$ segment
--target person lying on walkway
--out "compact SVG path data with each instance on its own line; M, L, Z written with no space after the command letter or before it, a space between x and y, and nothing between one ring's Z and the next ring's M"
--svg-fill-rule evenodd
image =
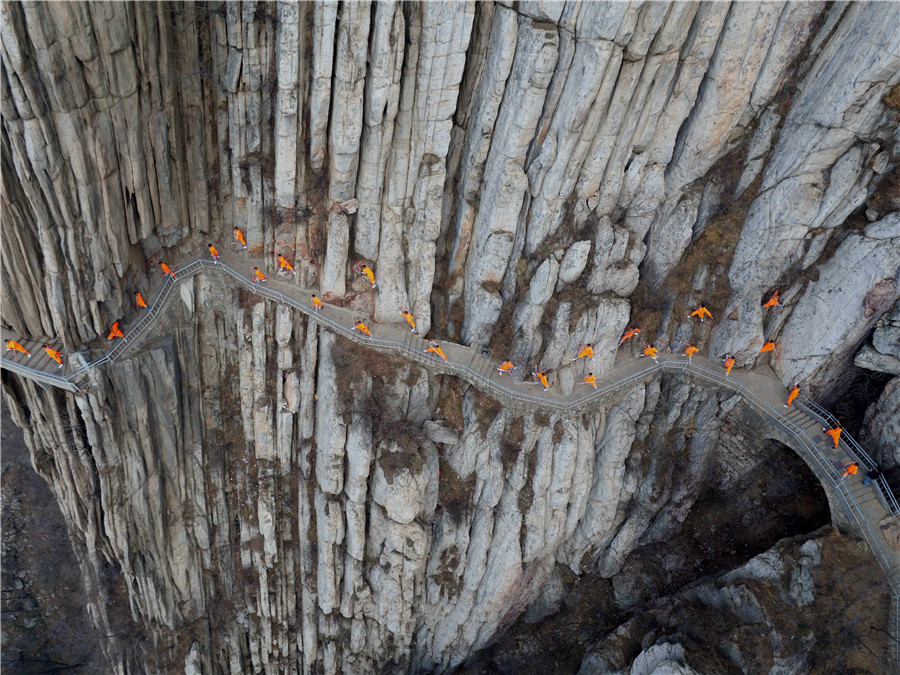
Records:
M292 275L296 276L296 273L293 267L283 255L278 254L277 259L279 266L279 271L292 274Z
M160 267L164 277L169 276L174 280L176 279L175 273L174 273L173 269L163 262L160 262Z
M408 322L411 327L411 332L415 333L416 327L415 321L413 316L408 309L401 309L400 312L404 319Z
M219 261L219 253L216 247L212 243L208 243L207 245L211 256L216 263L220 262Z
M685 355L687 355L689 359L689 363L691 363L693 355L699 352L699 349L692 345L685 343L682 344L686 346Z
M842 479L843 479L850 475L856 475L858 471L858 465L856 462L852 462L844 466L844 471L842 475Z
M839 445L839 439L842 432L842 427L837 427L833 429L829 430L823 426L822 431L831 436L834 442L834 446L836 449Z
M658 363L658 349L651 345L649 345L644 348L643 353L640 357L646 356L650 356L654 361L654 362Z
M368 264L364 260L358 262L356 266L354 266L354 270L359 272L366 276L366 277L372 285L372 289L376 287L375 277L374 272Z
M126 338L123 333L119 327L119 323L117 320L112 326L110 332L108 336L108 340L112 340L117 337L124 339Z
M763 303L763 308L773 308L773 314L777 313L777 308L783 306L780 302L779 292L775 291L772 297L764 304Z
M446 361L448 360L446 356L437 342L432 341L428 344L430 345L425 351L426 353L431 352L436 354Z
M317 313L319 311L323 308L323 303L314 293L311 297L311 303Z
M794 385L788 396L786 404L784 404L784 407L790 407L791 405L798 395L800 390L798 386Z
M589 384L595 388L597 387L596 378L591 371L584 379L582 383Z
M881 474L881 472L878 466L875 466L867 472L866 477L863 482L864 487L871 481L877 481Z
M258 268L254 266L253 269L254 278L253 281L257 283L267 282L267 278Z
M243 232L239 228L235 227L233 230L233 234L238 243L242 246L242 249L247 249L247 244Z
M544 387L544 391L548 391L550 384L546 374L543 370L535 369L532 374Z
M370 330L362 320L357 320L353 327L355 329L359 331L368 337L372 337Z
M43 347L49 356L55 361L59 364L58 367L63 369L63 363L62 354L48 345L44 344Z
M726 377L729 375L735 364L735 359L731 354L727 354L723 360L724 366L726 370Z
M141 293L136 291L134 295L137 307L140 308L147 309L148 307Z
M499 367L497 368L497 372L501 374L505 372L510 374L512 377L512 372L517 367L510 361L508 360L502 363L501 363Z
M9 339L5 344L7 350L11 350L16 351L22 353L26 355L30 358L32 353L23 346L15 340Z
M632 337L641 333L641 329L635 328L627 331L620 340L619 345L621 345L628 339Z
M695 311L690 314L690 316L697 316L700 320L702 324L704 321L704 317L709 317L712 321L712 316L708 309L704 306L699 306Z
M588 343L579 347L580 350L575 358L572 359L572 362L581 358L591 358L593 361L594 355L592 344Z

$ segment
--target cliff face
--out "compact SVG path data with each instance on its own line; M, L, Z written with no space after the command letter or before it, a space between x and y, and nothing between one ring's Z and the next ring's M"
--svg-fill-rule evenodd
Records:
M113 320L133 321L132 292L148 289L155 259L176 262L197 256L208 240L224 248L234 226L246 232L251 254L284 253L297 268L296 283L388 323L409 307L422 334L494 348L494 354L553 371L555 386L570 393L585 373L568 363L577 344L593 342L595 374L611 369L623 330L637 324L661 351L692 342L714 358L729 352L817 395L836 391L850 363L895 375L900 231L897 200L900 10L893 3L312 3L4 4L0 9L2 46L3 324L23 336L46 336L69 352L96 349ZM575 419L506 410L458 380L350 346L283 306L254 299L213 277L188 281L137 355L95 372L81 395L49 391L4 372L3 381L40 473L52 483L81 556L96 625L110 625L110 609L125 601L148 640L111 642L112 661L147 660L150 669L356 671L453 668L505 628L531 603L556 566L615 576L634 547L675 534L704 487L719 479L718 465L737 474L762 460L732 439L751 436L735 398L675 376L635 385L614 405ZM886 468L896 465L896 382L869 412L869 435ZM375 265L377 293L348 268L362 256ZM700 303L709 307L716 321L699 325L686 317ZM778 360L756 358L765 338L779 343ZM760 306L775 289L785 306L772 316Z

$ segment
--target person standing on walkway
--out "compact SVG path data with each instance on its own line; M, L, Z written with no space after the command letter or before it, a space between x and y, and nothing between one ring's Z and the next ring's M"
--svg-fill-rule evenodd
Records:
M641 333L641 329L637 328L634 328L627 331L620 340L619 344L620 346L628 339L632 337Z
M543 370L535 369L532 374L544 387L544 391L548 391L550 384L546 374Z
M317 313L323 308L323 303L314 293L311 297L311 303Z
M141 293L136 291L134 295L135 297L135 301L138 308L147 309L148 307Z
M283 255L277 254L277 259L279 266L279 271L291 274L295 276L297 275L293 267Z
M58 368L63 368L63 363L62 354L48 345L44 344L43 347L47 353L52 359L58 363Z
M658 363L658 356L659 352L657 348L656 349L653 345L649 345L644 348L643 353L640 357L646 356L650 356L654 361L654 362Z
M700 320L702 324L704 321L704 317L709 317L712 321L712 315L706 307L701 305L695 311L690 314L690 316L697 316Z
M584 379L582 383L589 384L596 389L597 385L596 382L596 378L591 371Z
M253 281L257 283L267 282L267 277L258 268L254 266L253 269L254 278Z
M594 357L594 352L591 343L579 346L579 351L577 355L571 361L575 361L582 358L590 358L592 361Z
M437 342L432 341L428 344L430 345L425 351L426 353L430 352L434 353L442 358L443 360L448 361L448 359L441 348Z
M512 361L507 360L499 365L498 369L497 367L497 372L501 374L508 373L512 376L512 371L516 368Z
M731 354L726 354L726 355L723 361L726 372L726 377L729 375L735 364L735 359Z
M164 277L169 276L174 280L177 280L173 269L163 262L160 262L160 267Z
M689 363L691 363L693 355L699 352L699 349L692 345L691 344L683 343L686 347L685 351L685 355L687 355L689 359Z
M881 474L881 472L878 466L873 466L872 469L868 470L866 477L863 482L864 486L868 484L871 480L877 482Z
M763 306L763 308L773 308L773 314L777 313L777 308L783 306L780 302L779 293L778 291L775 291L773 295Z
M112 340L117 337L127 340L119 327L119 321L116 321L112 326L110 332L108 336L108 340Z
M213 258L214 262L219 263L219 253L216 247L211 243L207 243L208 248L211 256Z
M362 320L357 320L353 328L359 331L368 337L373 337L369 329L366 325Z
M784 403L784 407L790 407L791 405L798 395L800 390L798 386L794 385L788 396L786 405Z
M399 311L403 317L408 323L411 327L411 332L416 333L416 326L415 321L413 315L409 311L409 310L404 308Z
M848 476L852 475L856 475L858 471L858 465L856 462L852 462L844 466L844 471L842 475L842 480Z
M16 351L22 353L31 358L31 352L18 342L14 340L10 339L5 344L7 350L11 350Z
M238 243L242 246L242 249L247 249L247 245L245 237L243 233L239 228L235 227L233 230L233 234Z
M842 431L842 427L837 427L833 429L829 430L823 426L822 431L831 436L834 442L834 446L836 449L839 445L839 441Z

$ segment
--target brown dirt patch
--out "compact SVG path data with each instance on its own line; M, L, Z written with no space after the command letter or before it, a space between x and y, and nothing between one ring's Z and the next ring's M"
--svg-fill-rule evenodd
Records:
M466 479L461 478L446 461L442 455L440 458L438 503L450 516L457 523L461 523L474 494L475 478L475 471Z

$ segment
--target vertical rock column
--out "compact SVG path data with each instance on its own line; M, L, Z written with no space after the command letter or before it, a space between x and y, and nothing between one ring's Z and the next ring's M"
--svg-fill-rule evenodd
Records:
M431 322L430 296L434 274L435 240L439 234L450 132L474 16L474 3L426 3L411 8L407 50L400 101L384 198L377 278L380 290L376 302L376 320L395 321L400 309L408 306L423 334L429 330Z
M523 168L527 152L541 113L546 92L556 63L559 40L556 28L536 24L529 17L520 16L516 52L485 167L484 180L478 211L475 217L472 251L468 258L465 279L465 315L462 338L466 344L487 343L493 326L499 315L502 301L496 289L502 281L510 259L528 184Z
M330 163L329 212L327 246L322 274L321 290L339 296L344 296L349 242L349 224L347 214L331 205L351 199L355 192L363 123L363 108L370 11L368 2L346 3L342 4L337 42L337 55L333 82L332 111L329 139Z

